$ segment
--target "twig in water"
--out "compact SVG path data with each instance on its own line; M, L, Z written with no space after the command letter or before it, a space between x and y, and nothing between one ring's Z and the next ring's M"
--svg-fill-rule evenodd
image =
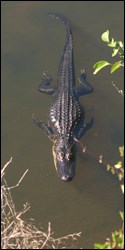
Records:
M120 90L112 80L112 84L113 86L117 91L117 92L123 96L124 98L124 94L123 90Z

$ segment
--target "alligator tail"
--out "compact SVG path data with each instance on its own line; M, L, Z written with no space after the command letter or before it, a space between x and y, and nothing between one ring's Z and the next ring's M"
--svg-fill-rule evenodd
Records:
M52 12L48 13L49 16L54 17L58 20L59 20L65 24L63 25L65 25L68 32L72 30L71 29L70 24L67 18L62 15L58 13L50 13Z
M59 79L64 79L64 75L68 75L66 76L69 77L68 66L71 71L71 67L72 69L72 76L70 76L74 85L75 81L75 75L73 54L73 37L70 24L67 18L60 14L56 13L48 13L49 16L54 17L59 20L65 25L66 31L66 37L64 46L63 53L61 58L59 67L58 72ZM60 84L60 82L57 83ZM68 85L68 82L67 83Z

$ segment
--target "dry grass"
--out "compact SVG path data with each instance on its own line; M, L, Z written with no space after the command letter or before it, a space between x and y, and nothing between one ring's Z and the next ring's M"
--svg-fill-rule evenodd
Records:
M1 225L1 248L4 249L62 249L64 248L73 249L77 248L75 243L80 236L82 232L70 234L56 239L53 237L53 233L51 229L51 224L49 221L47 232L43 232L42 230L37 228L33 223L24 221L21 217L22 217L22 215L28 211L30 207L28 203L24 205L24 206L21 212L17 212L11 195L11 189L13 189L19 186L25 175L28 171L28 168L25 172L16 185L11 187L8 187L5 177L5 171L12 161L12 157L2 169L1 172L1 179L2 183L1 190L1 205L2 203L1 216L2 220Z

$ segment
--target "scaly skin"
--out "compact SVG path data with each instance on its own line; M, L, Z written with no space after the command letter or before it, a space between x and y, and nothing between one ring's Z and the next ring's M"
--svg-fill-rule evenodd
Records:
M38 90L43 93L49 94L54 96L53 102L51 106L49 111L49 115L48 124L45 124L44 122L33 116L33 119L37 126L41 128L53 142L53 146L52 150L54 159L54 163L59 176L62 180L67 181L72 180L75 175L76 148L76 141L80 139L85 133L93 124L93 117L88 124L84 124L85 115L85 111L81 106L79 102L79 96L87 94L92 92L93 90L92 86L86 81L86 75L84 70L82 70L79 78L78 79L81 86L75 88L75 73L74 69L73 46L73 38L71 28L69 23L67 19L63 16L59 14L53 13L48 14L62 21L66 28L66 39L63 52L58 70L57 85L55 88L51 88L50 86L52 79L46 72L43 73L42 78L42 83L39 85Z

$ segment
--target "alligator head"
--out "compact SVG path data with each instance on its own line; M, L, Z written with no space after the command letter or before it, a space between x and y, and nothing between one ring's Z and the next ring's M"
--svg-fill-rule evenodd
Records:
M66 141L61 139L55 142L52 150L53 154L55 167L59 177L60 178L64 181L68 181L72 180L75 175L75 161L76 151L75 144L74 142L70 143L66 140Z

